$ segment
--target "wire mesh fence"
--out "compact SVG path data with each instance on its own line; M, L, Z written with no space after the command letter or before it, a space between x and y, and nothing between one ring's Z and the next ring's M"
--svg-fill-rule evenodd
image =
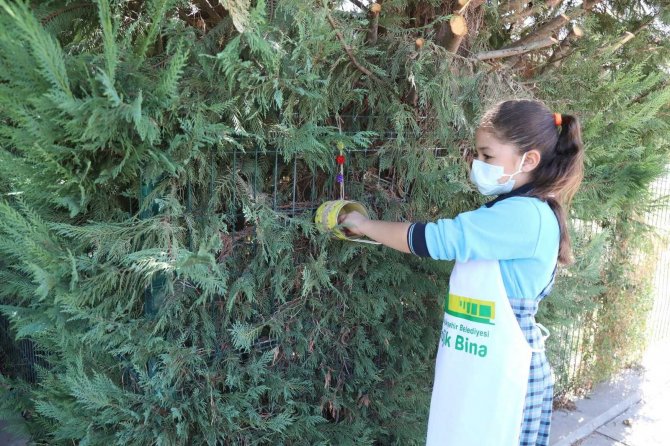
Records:
M9 321L4 315L0 314L0 373L4 375L16 378L20 378L28 382L33 383L37 381L36 367L39 362L36 348L33 342L29 339L22 339L16 340L14 334L11 329Z
M555 394L560 395L565 393L574 388L584 371L585 347L589 343L585 338L584 324L582 319L578 318L572 323L554 329L552 335L553 339L552 343L558 347L555 349L549 349L550 355L550 361L555 377Z
M670 172L652 184L650 189L653 199L654 207L645 217L645 222L652 233L656 261L653 274L652 291L652 307L649 312L646 328L647 345L670 339L670 207L668 201L670 197ZM591 351L595 341L594 327L598 324L598 308L583 314L571 315L572 320L554 328L548 347L551 362L555 373L556 382L555 391L559 395L578 390L583 383L588 387L588 381L593 378L587 376L595 360ZM572 224L576 232L588 242L603 234L603 228L596 222L573 220ZM603 255L607 256L612 247L604 251ZM646 274L643 270L639 274Z
M670 338L670 206L667 206L667 200L670 195L670 172L652 184L651 191L658 205L655 210L647 216L647 222L655 231L657 235L655 241L658 258L653 282L654 300L648 321L649 341L653 343Z
M589 328L589 319L593 317L593 313L587 312L579 313L569 310L565 310L565 314L561 319L561 323L552 325L552 333L547 343L547 353L555 376L555 395L562 395L579 389L582 384L582 378L589 366L588 361L588 356L594 341L592 332ZM603 234L603 227L596 222L581 220L572 218L571 224L574 233L579 236L583 245L590 243Z

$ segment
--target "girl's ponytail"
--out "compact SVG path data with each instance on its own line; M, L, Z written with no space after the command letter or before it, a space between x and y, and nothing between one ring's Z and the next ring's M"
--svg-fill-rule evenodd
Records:
M583 178L583 170L584 156L580 125L578 119L572 115L561 114L561 127L557 142L554 150L556 158L557 169L559 173L552 191L562 204L567 207L571 204L572 200L580 185ZM539 171L536 176L542 176Z
M556 215L560 230L560 241L558 259L561 264L568 264L572 262L572 255L571 240L567 226L568 212L572 200L580 185L583 178L583 161L584 155L580 124L577 118L572 115L560 114L560 130L557 141L553 150L542 154L542 159L539 166L535 169L533 194L545 199Z

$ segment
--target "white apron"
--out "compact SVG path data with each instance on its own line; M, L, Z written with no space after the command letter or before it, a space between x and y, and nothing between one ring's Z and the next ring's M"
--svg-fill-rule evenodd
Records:
M497 260L456 262L451 276L442 329L436 361L435 377L428 424L427 446L517 446L519 442L532 351L517 321L507 297Z

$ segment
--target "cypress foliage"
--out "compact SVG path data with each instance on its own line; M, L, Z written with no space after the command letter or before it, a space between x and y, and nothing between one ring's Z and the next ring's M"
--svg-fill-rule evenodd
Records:
M421 216L439 210L453 213L474 203L455 141L469 136L479 104L465 93L484 85L476 76L453 79L440 52L418 55L400 36L385 43L394 60L388 68L369 65L377 81L353 68L327 19L332 16L347 40L360 39L344 30L344 18L306 1L279 5L270 22L260 1L242 19L233 13L205 32L190 25L185 3L157 1L139 5L98 1L93 23L71 21L74 31L65 34L46 28L24 4L2 2L2 159L4 199L1 206L3 312L16 328L16 338L30 337L42 352L38 387L17 387L12 404L31 413L30 434L47 443L118 444L324 444L421 443L428 406L433 352L439 331L441 293L446 289L448 264L427 263L383 250L330 241L313 229L312 212L296 212L281 205L331 198L335 143L342 140L350 151L350 195L368 202L380 217ZM448 116L458 125L423 134L415 112L401 101L408 68L419 82L432 83L419 99L437 103L438 116ZM335 117L345 108L362 119L338 125ZM454 148L442 153L416 150L426 146ZM421 59L405 67L408 54Z
M452 5L402 1L384 3L376 41L368 41L368 15L310 1L260 1L192 2L181 0L68 2L52 1L33 9L23 2L0 0L0 294L2 314L11 321L14 338L33 340L39 354L37 384L0 374L6 396L0 407L27 413L26 426L35 441L51 444L423 444L434 358L451 263L422 260L380 248L333 241L315 231L311 213L321 201L338 197L334 182L336 143L346 144L348 197L365 202L377 218L415 221L449 217L482 203L466 179L465 157L478 117L488 104L508 96L543 97L571 110L616 109L632 118L623 131L613 133L607 113L585 116L589 157L588 179L576 209L578 218L600 221L604 236L592 242L587 238L560 296L592 306L613 286L600 278L609 257L592 262L593 253L605 252L633 213L643 211L645 189L667 158L667 147L651 134L667 127L665 79L654 70L660 60L605 56L583 65L566 63L560 78L538 73L542 88L535 91L517 77L535 70L535 58L522 59L527 67L496 70L469 57L454 55L431 40ZM459 53L506 45L520 34L496 35L500 11L482 4L468 13L471 32ZM589 17L594 38L583 46L583 54L594 55L612 30ZM579 67L588 87L572 96L579 81L566 75ZM547 315L559 323L564 313L549 305ZM607 67L614 60L631 63L621 72ZM537 12L535 24L550 14L544 8ZM420 34L428 38L422 48L414 43ZM639 107L626 101L640 94Z
M561 281L543 309L542 316L572 325L576 319L584 325L579 345L586 372L569 384L572 389L587 388L640 359L646 345L646 322L654 293L652 282L657 257L653 234L645 222L645 215L661 204L651 196L649 185L667 171L670 146L668 139L669 124L667 112L670 101L669 75L660 68L667 64L668 47L657 39L668 31L654 29L668 19L666 10L649 4L645 10L632 3L614 3L613 7L621 19L616 21L606 14L595 14L582 23L588 38L581 40L571 57L567 58L557 71L547 72L539 81L546 95L560 111L565 107L581 111L587 155L586 178L574 204L577 236L587 250L566 274L571 279ZM636 37L617 49L616 44L625 29L636 31ZM555 343L551 346L557 359L561 345ZM565 369L564 380L570 374ZM571 342L566 335L562 340Z

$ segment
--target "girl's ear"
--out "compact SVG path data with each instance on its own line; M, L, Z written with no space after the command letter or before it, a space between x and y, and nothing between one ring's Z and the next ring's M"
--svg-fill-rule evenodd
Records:
M527 151L525 158L523 166L521 168L523 172L530 172L536 168L539 164L541 159L541 155L539 151L535 149Z

